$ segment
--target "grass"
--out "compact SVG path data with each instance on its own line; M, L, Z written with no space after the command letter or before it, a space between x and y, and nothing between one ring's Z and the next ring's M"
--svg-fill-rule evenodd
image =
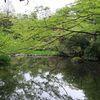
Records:
M40 56L54 56L58 55L58 51L46 50L31 50L25 51L27 50L23 51L25 50L21 51L14 54L28 54Z
M45 50L47 51L32 51L31 54L36 55L48 55L46 56L51 55L57 55L59 53L56 51L49 51Z

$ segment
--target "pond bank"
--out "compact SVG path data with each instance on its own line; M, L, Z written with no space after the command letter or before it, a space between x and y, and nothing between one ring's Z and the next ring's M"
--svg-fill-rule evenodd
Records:
M46 55L48 54L13 54L9 56L16 57L20 56L25 57L31 57L40 58L44 57L42 58L55 57L61 57L65 59L72 59L72 60L74 63L73 58L75 58L75 63L76 61L79 62L81 61L81 63L84 63L84 61L97 62L99 62L98 59L92 58L87 58L75 57L65 56L61 56L56 53L54 54L49 55L51 54ZM76 59L79 58L81 59Z

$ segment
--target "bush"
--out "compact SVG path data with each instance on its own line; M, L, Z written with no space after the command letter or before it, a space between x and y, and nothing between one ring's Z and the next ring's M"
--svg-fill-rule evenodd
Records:
M97 59L100 60L100 41L98 40L93 42L85 49L84 53L84 57L86 57L88 59L95 59L93 60Z
M80 57L84 55L84 51L87 46L89 45L89 41L86 37L86 35L82 34L75 34L73 35L69 38L64 39L62 43L61 41L61 45L59 47L60 50L58 51L63 52L70 56L80 56Z
M10 64L10 60L11 60L9 56L7 55L0 55L0 66L6 66Z

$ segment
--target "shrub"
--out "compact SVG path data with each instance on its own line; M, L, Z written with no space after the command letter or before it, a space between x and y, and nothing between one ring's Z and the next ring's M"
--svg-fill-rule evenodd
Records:
M92 59L96 59L100 60L100 41L98 40L93 42L85 49L84 54L84 58L85 56L88 60L88 58Z
M61 44L59 48L61 53L62 52L63 52L70 56L80 56L80 57L84 55L84 51L87 46L89 45L89 41L86 37L86 35L82 34L75 34L73 35L69 38L64 39L62 43L61 41Z
M7 55L0 55L0 66L6 66L10 64L10 60L11 60L9 56Z

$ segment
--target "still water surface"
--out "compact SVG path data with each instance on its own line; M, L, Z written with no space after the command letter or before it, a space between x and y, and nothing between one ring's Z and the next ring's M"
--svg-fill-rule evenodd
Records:
M72 63L71 63L69 59L65 59L60 57L23 57L19 56L17 57L13 57L12 60L11 65L5 68L3 67L0 68L0 100L100 100L100 64L96 62L86 62L82 64Z

